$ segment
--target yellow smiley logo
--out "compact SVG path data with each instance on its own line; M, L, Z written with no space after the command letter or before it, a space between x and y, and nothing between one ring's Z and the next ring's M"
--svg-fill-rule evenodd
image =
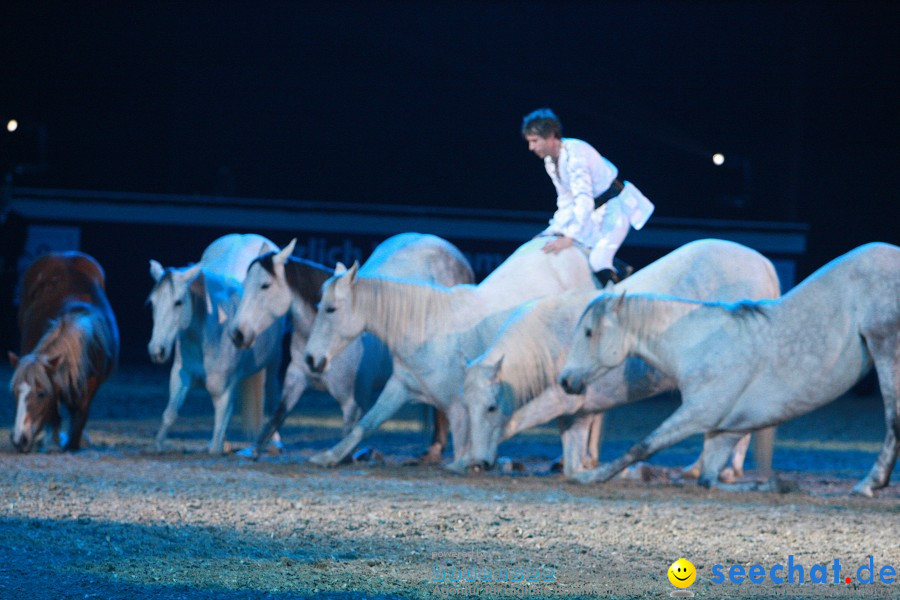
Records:
M693 564L684 558L682 558L672 563L667 572L670 581L676 588L686 588L692 585L696 578L696 570Z

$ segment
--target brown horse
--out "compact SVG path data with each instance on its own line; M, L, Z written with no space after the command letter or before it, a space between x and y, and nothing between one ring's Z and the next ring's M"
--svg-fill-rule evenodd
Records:
M30 452L42 428L46 425L52 426L56 442L61 419L59 405L66 405L70 415L70 427L64 450L79 450L83 430L94 394L116 365L119 349L119 339L116 321L105 294L105 278L102 268L92 257L79 252L47 253L38 259L26 270L18 315L19 327L22 335L21 358L9 352L10 363L16 368L9 388L17 400L16 422L10 439L19 452Z

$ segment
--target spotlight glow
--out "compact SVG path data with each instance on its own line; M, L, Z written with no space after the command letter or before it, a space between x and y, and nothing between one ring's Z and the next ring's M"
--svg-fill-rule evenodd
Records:
M712 161L715 165L719 166L723 165L725 161L725 156L721 153L715 153L712 157Z
M8 132L13 132L17 130L18 126L18 122L14 119L10 119L7 123L6 127Z

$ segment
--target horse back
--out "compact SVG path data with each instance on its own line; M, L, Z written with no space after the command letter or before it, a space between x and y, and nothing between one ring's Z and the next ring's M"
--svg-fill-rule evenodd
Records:
M377 246L360 270L360 274L370 276L381 276L422 281L448 287L460 284L474 283L474 271L463 253L455 246L446 240L432 234L404 233L390 237Z
M77 300L70 300L65 303L60 312L60 318L67 314L80 313L91 323L84 331L84 342L87 346L87 357L89 364L89 377L96 377L98 384L106 380L117 365L120 345L117 323L108 302L98 303L90 303Z
M21 335L21 353L28 353L33 349L49 326L51 320L57 317L66 303L74 300L92 304L108 306L105 295L105 277L102 267L90 256L81 252L71 251L60 253L48 253L35 260L27 269L24 277L18 312L18 322Z

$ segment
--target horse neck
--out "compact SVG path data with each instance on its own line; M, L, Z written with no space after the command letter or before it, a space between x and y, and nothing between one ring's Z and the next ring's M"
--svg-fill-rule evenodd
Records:
M203 338L218 338L225 324L219 323L219 309L221 308L229 318L234 314L234 308L231 304L228 292L230 283L228 278L217 274L208 272L204 269L202 278L195 279L189 286L189 295L192 308L192 315L191 322L186 330L181 331L180 335L201 344Z
M499 334L495 343L485 355L488 363L493 364L502 358L501 380L509 389L516 409L538 395L555 382L559 369L559 360L565 356L565 349L572 339L570 333L587 300L579 304L561 302L559 297L518 308Z
M284 263L284 270L286 283L294 298L315 308L321 297L321 288L324 282L332 276L332 271L321 265L292 257Z
M291 296L290 305L290 316L293 330L305 339L309 337L313 321L316 315L318 304L321 298L321 288L323 284L331 275L332 271L323 266L311 262L291 257L284 265L285 282Z
M468 305L471 291L454 288L444 288L427 284L373 277L357 277L354 286L354 304L352 310L364 318L366 330L382 340L391 348L399 348L407 345L418 346L435 336L444 334L457 328L458 315L462 313L461 306Z
M67 314L57 321L41 340L34 352L34 355L61 356L60 364L50 378L65 403L69 404L81 396L87 381L89 362L90 338L96 325L89 315L72 312Z
M623 328L621 334L628 344L633 346L627 350L629 354L636 354L653 366L666 373L674 373L676 368L673 358L677 358L678 352L673 350L673 341L678 348L678 342L685 331L689 333L702 329L695 324L688 324L686 320L696 321L710 314L703 303L667 297L643 296L626 296L619 321Z

